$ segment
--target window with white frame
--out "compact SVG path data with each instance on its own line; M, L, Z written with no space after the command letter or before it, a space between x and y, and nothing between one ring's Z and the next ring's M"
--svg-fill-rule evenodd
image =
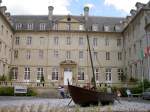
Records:
M53 30L58 30L58 23L55 23L53 27Z
M31 45L32 41L32 37L28 36L30 37L27 37L27 39L26 43L27 45Z
M93 52L94 56L94 60L97 60L98 58L98 52Z
M109 46L109 38L105 38L105 45L108 46Z
M44 23L40 23L40 30L45 30L45 28L46 24Z
M79 37L79 45L83 45L83 37Z
M121 39L117 39L117 46L121 46Z
M58 50L54 50L54 57L57 58L59 57L59 53Z
M44 51L43 50L39 50L39 58L42 59L44 58Z
M40 45L44 45L45 43L45 38L44 37L40 37Z
M79 25L79 30L82 31L84 30L84 25L82 24Z
M119 61L122 60L122 52L118 52L118 59Z
M58 74L59 76L58 67L54 67L52 70L52 80L58 80Z
M117 70L118 74L118 80L122 80L123 73L123 69L118 68L120 69Z
M22 25L23 26L21 23L17 23L16 26L16 30L18 30L22 29Z
M2 49L2 42L0 40L0 52Z
M100 81L99 80L100 73L99 68L94 68L94 72L96 81Z
M83 51L79 51L79 59L83 59Z
M17 80L18 78L18 67L15 67L12 69L13 73L12 80Z
M72 24L68 23L66 25L66 30L71 30L71 25Z
M106 60L110 60L110 52L106 52Z
M15 44L18 45L19 45L20 41L20 37L16 37L15 40Z
M30 60L31 56L31 52L32 51L28 50L26 52L26 59L29 60Z
M27 26L28 31L29 30L33 30L33 23L28 23Z
M29 67L25 67L24 72L24 80L30 80L30 68Z
M71 51L66 51L66 58L69 59L71 58Z
M14 59L17 59L18 57L18 50L14 50Z
M106 70L106 81L111 81L112 77L111 79L111 70L112 69L108 68Z
M66 41L67 45L69 45L71 44L71 37L67 37L67 43Z
M39 68L41 67L37 68L37 80L40 80L41 82L41 78L44 77L44 72L43 68Z
M57 45L59 44L59 37L54 37L54 44Z
M78 80L84 80L85 77L84 74L85 76L84 72L84 68L78 68Z
M93 38L93 46L97 46L97 41L98 39L97 38Z

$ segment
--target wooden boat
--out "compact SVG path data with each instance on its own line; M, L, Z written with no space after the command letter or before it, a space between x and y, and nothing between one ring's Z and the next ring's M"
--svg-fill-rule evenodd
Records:
M105 104L113 103L115 98L115 95L112 93L99 92L95 90L86 89L84 88L71 85L68 85L68 89L71 97L75 104L78 104L82 106L97 105L98 103Z
M71 97L75 104L78 104L82 106L86 106L98 104L99 102L103 104L107 104L112 103L114 102L115 96L113 93L101 92L96 91L96 89L95 90L87 89L75 86L69 84L69 80L68 83L68 89ZM87 40L89 53L90 57L92 70L93 76L93 85L95 89L96 87L95 75L94 70L92 58L92 55L90 45L88 34L87 35Z

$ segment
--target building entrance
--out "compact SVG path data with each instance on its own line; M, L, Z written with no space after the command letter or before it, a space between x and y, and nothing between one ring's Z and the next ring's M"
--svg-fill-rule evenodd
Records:
M68 81L69 79L69 83L72 84L72 79L73 73L71 68L64 68L64 85L68 85Z

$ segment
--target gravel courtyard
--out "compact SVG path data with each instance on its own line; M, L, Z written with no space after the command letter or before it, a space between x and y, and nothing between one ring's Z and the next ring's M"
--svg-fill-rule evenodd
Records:
M81 108L73 103L73 102L69 105L71 106L67 106L70 100L71 99L54 99L42 98L18 97L0 97L0 112L21 112L19 111L27 112L49 112L47 111L53 108L55 112L56 111L62 112L64 111L71 112L76 110L84 112L89 112L94 111L92 112L106 111L104 112L111 111L120 111L129 112L127 111L136 112L150 112L150 101L138 100L129 100L131 101L125 100L121 100L121 103L117 103L119 102L115 101L116 102L112 105L102 106L101 105L92 107L86 107L86 108L81 107ZM15 111L7 111L9 110L13 110L11 109L15 109ZM61 110L56 110L59 108ZM51 112L53 111L48 111ZM5 109L7 110L4 110Z

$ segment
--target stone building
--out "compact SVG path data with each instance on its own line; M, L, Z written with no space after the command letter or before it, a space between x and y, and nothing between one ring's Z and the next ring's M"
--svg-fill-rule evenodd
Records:
M137 3L137 10L131 10L131 16L127 16L127 18L111 17L89 16L89 7L84 7L84 15L77 16L71 15L53 15L53 10L55 10L53 6L48 6L48 15L10 15L10 13L6 13L6 7L1 5L0 10L0 74L8 75L10 70L12 71L11 77L13 81L30 82L39 82L43 77L46 83L53 82L56 84L62 84L67 85L67 78L73 83L79 84L83 84L91 82L92 76L92 71L87 40L87 34L89 37L95 76L97 83L120 83L124 75L129 78L132 77L140 79L144 77L150 80L149 71L149 54L148 56L138 60L138 55L140 48L143 49L149 45L148 41L144 39L148 36L149 28L149 17L150 3L145 4Z

